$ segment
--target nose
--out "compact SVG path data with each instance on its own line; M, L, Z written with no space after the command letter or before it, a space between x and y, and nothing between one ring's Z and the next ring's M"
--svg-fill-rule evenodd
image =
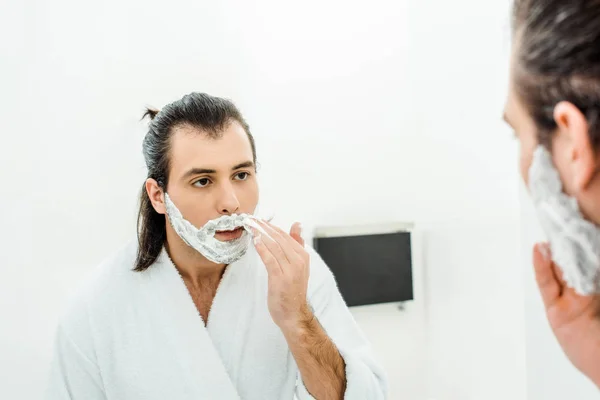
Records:
M222 185L220 192L217 205L219 213L223 215L229 215L238 212L240 205L235 190L230 183Z

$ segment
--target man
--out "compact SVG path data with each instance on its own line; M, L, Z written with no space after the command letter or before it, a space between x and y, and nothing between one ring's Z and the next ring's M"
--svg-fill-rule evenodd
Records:
M521 173L530 190L543 227L548 235L550 245L540 244L534 248L534 263L536 276L551 327L564 351L574 365L600 388L600 268L600 45L600 2L593 0L564 1L558 0L516 0L514 6L514 48L512 60L510 93L505 112L505 119L514 129L521 146Z
M301 399L384 399L386 391L385 375L373 359L368 343L355 323L338 290L331 272L315 252L305 249L299 224L294 224L289 234L269 223L253 217L259 198L254 140L244 119L231 102L204 94L192 93L158 111L147 111L152 119L143 146L149 174L141 193L138 246L127 248L103 264L77 297L59 325L49 398L82 400L111 399L292 399L295 395Z

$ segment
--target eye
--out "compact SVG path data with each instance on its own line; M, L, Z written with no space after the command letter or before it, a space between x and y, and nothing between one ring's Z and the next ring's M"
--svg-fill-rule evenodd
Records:
M193 183L193 186L202 188L208 186L209 183L210 185L210 180L207 178L201 178Z
M240 172L235 175L235 180L243 181L247 180L247 178L251 175L247 172Z

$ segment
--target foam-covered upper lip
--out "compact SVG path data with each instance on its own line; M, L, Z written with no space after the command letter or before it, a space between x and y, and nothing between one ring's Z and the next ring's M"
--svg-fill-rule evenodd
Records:
M239 214L234 214L232 215L223 216L215 220L210 221L206 224L204 228L211 230L216 233L223 232L229 232L234 231L240 228L245 228L248 220L252 217L246 214L237 215Z

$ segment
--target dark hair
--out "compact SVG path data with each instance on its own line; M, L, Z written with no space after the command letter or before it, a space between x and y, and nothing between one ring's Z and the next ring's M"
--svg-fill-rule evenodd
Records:
M528 109L538 128L538 136L539 142L549 148L552 136L557 127L553 115L555 106L562 101L567 101L578 107L587 118L591 143L597 148L600 143L600 0L515 0L513 11L513 29L516 49L514 63L514 86L518 95Z
M143 142L143 153L148 171L147 177L156 180L160 188L166 192L170 167L170 147L172 135L175 127L188 126L198 129L202 133L216 139L220 138L223 132L232 121L239 123L248 135L253 155L253 160L256 166L256 151L254 139L246 122L237 108L231 101L201 93L191 93L159 110L148 108L141 119L147 116L151 118L148 131ZM140 194L140 205L138 217L138 250L134 270L139 271L144 271L153 264L160 253L166 239L166 219L164 215L157 213L153 207L145 187L144 182Z

